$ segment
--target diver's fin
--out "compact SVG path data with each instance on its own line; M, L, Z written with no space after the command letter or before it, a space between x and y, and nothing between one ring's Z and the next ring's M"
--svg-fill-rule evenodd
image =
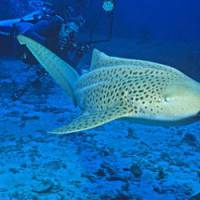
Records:
M73 101L75 99L74 95L74 91L75 85L79 77L78 73L68 64L48 49L34 40L22 35L18 35L17 38L21 45L26 45L26 46L36 58L38 61L46 70L53 78L67 93L69 95L73 98Z
M115 106L115 108L108 110L99 111L93 112L85 112L80 115L67 125L50 132L50 133L57 134L68 134L72 133L86 130L94 128L109 122L113 120L128 116L127 114L127 110L120 108L116 108Z

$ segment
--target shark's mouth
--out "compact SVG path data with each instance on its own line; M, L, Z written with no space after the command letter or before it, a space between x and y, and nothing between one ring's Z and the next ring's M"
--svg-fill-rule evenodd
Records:
M195 120L200 120L200 111L193 117L197 119Z
M178 121L180 121L180 125L181 123L184 124L189 124L195 122L200 121L200 111L195 114L191 116L185 118L181 120Z
M181 126L188 125L194 123L198 121L200 121L200 111L195 114L181 119L173 120L158 120L158 119L156 120L152 119L136 118L125 118L128 119L130 121L131 121L142 124L157 126L169 127L174 126Z

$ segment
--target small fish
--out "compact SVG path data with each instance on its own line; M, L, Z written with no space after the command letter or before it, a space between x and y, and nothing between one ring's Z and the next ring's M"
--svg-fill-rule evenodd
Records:
M111 57L96 49L93 52L90 71L80 76L73 68L52 52L37 42L20 34L17 38L21 44L26 45L39 62L49 73L55 80L62 87L78 106L82 109L82 113L69 124L56 130L51 132L57 134L66 134L91 129L120 118L132 119L136 122L147 123L155 122L155 124L177 124L181 122L187 123L196 120L200 119L200 84L176 69L169 66L147 61L114 57Z

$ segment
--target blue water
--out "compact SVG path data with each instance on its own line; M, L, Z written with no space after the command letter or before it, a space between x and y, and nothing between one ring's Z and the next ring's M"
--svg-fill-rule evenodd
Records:
M200 193L200 121L188 125L176 127L168 127L141 125L129 121L117 120L94 129L68 135L57 135L47 134L51 130L69 123L79 112L70 99L48 74L43 71L40 65L31 66L22 62L18 49L19 45L13 45L16 41L7 36L3 36L0 31L0 147L0 200L187 200ZM80 73L82 68L87 68L90 64L92 48L97 48L113 56L148 60L172 66L178 69L194 79L200 82L200 14L199 10L200 4L199 0L174 0L162 1L156 0L152 1L146 0L116 0L114 15L113 33L110 41L92 45L90 49L80 61L78 68ZM82 14L86 21L78 36L83 41L90 39L91 30L93 30L93 39L100 39L108 37L110 16L101 9L102 1L77 1L67 1L74 9L74 15ZM0 20L13 19L26 15L38 8L27 0L0 0ZM197 195L194 200L200 199Z

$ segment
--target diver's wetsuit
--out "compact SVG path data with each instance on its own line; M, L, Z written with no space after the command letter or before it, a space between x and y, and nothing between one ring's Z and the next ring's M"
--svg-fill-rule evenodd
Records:
M58 38L59 32L61 28L62 22L63 24L63 19L59 16L57 15L53 15L55 16L46 16L42 19L36 23L32 25L29 29L24 32L23 34L51 48L55 48Z
M40 20L29 22L22 20L20 23L16 24L16 28L17 32L25 35L33 39L46 46L53 51L56 51L58 48L58 36L62 25L64 21L61 16L55 15L45 15L47 16L42 16ZM26 63L33 64L37 63L33 56L31 55L29 51L24 49L23 52L24 50L26 57L25 56L24 60Z

